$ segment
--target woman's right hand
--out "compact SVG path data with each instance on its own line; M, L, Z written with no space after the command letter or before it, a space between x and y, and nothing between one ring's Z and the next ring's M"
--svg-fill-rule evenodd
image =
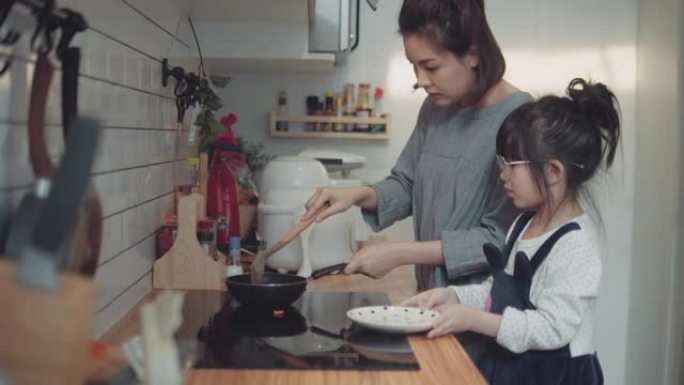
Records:
M450 288L435 288L416 295L408 299L401 303L401 306L416 307L423 309L432 309L440 311L450 305L460 303L455 291Z
M362 206L366 201L373 200L373 205L375 205L375 192L371 187L365 186L359 187L332 187L318 188L316 191L306 203L306 211L301 219L305 220L309 219L316 214L315 221L319 222L332 215L338 213L348 210L353 205L358 204ZM326 204L330 206L320 212L317 212Z

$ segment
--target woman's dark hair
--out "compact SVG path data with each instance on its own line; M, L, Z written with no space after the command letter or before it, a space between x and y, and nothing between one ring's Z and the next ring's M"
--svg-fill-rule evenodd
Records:
M428 38L439 46L459 57L463 57L470 49L474 49L479 58L479 63L476 69L479 95L483 95L488 89L502 79L506 66L504 58L487 22L484 9L484 0L404 0L399 17L399 31L402 36L415 35Z
M566 170L568 188L576 193L582 185L592 177L605 158L606 169L612 164L619 141L620 135L619 106L615 95L602 83L591 83L576 77L569 84L566 91L568 97L552 96L545 96L534 102L527 103L514 110L503 122L497 134L496 145L497 153L510 160L531 160L530 167L540 187L548 188L543 170L545 164L544 160L556 159L563 163Z

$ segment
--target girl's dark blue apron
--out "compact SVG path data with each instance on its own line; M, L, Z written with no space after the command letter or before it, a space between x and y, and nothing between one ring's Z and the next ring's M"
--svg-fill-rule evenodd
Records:
M520 354L514 353L501 346L493 339L488 341L486 352L478 361L478 367L489 384L500 385L518 384L533 385L560 384L564 385L577 384L588 385L603 384L603 374L597 357L594 353L571 358L569 345L553 350L529 350ZM516 223L503 252L491 244L486 244L482 247L491 266L494 280L490 295L491 304L490 311L501 315L506 307L512 307L521 310L536 309L529 298L532 277L557 241L568 232L581 229L576 222L566 224L553 233L530 259L522 251L515 254L514 276L509 275L504 272L513 245L526 225L534 215L534 212L525 212Z

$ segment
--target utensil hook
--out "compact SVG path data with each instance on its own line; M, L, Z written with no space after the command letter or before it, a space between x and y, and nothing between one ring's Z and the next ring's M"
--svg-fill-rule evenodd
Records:
M79 13L66 8L62 8L61 11L66 14L66 18L61 21L61 33L60 40L57 46L57 55L61 60L65 51L68 48L76 33L81 32L86 30L87 24L83 16Z
M0 6L0 27L2 27L10 12L16 0L4 0ZM0 38L0 42L5 45L12 45L19 39L20 33L13 29L9 29L6 35Z
M21 34L17 31L13 29L9 29L6 35L0 37L0 44L8 46L10 45L14 45L19 38ZM0 6L0 27L2 27L10 12L16 0L5 0ZM12 57L8 56L4 61L4 62L0 68L0 77L10 68Z
M36 18L36 27L30 41L30 48L35 52L42 51L51 52L53 48L52 34L56 29L60 27L60 23L56 16L53 13L55 6L55 0L46 0L42 7L34 11L34 15ZM41 40L38 45L37 45L40 36Z

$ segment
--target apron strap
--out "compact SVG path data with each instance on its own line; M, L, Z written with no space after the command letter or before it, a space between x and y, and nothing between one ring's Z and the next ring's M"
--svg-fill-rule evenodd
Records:
M530 262L532 277L534 275L539 267L545 259L555 244L561 237L567 233L572 231L582 229L576 222L572 222L563 226L553 233L541 246L530 260Z
M506 266L511 252L514 244L524 228L533 217L536 213L532 211L527 211L522 214L519 219L515 224L513 229L504 247L503 253L502 255L504 260L503 262L503 266Z

